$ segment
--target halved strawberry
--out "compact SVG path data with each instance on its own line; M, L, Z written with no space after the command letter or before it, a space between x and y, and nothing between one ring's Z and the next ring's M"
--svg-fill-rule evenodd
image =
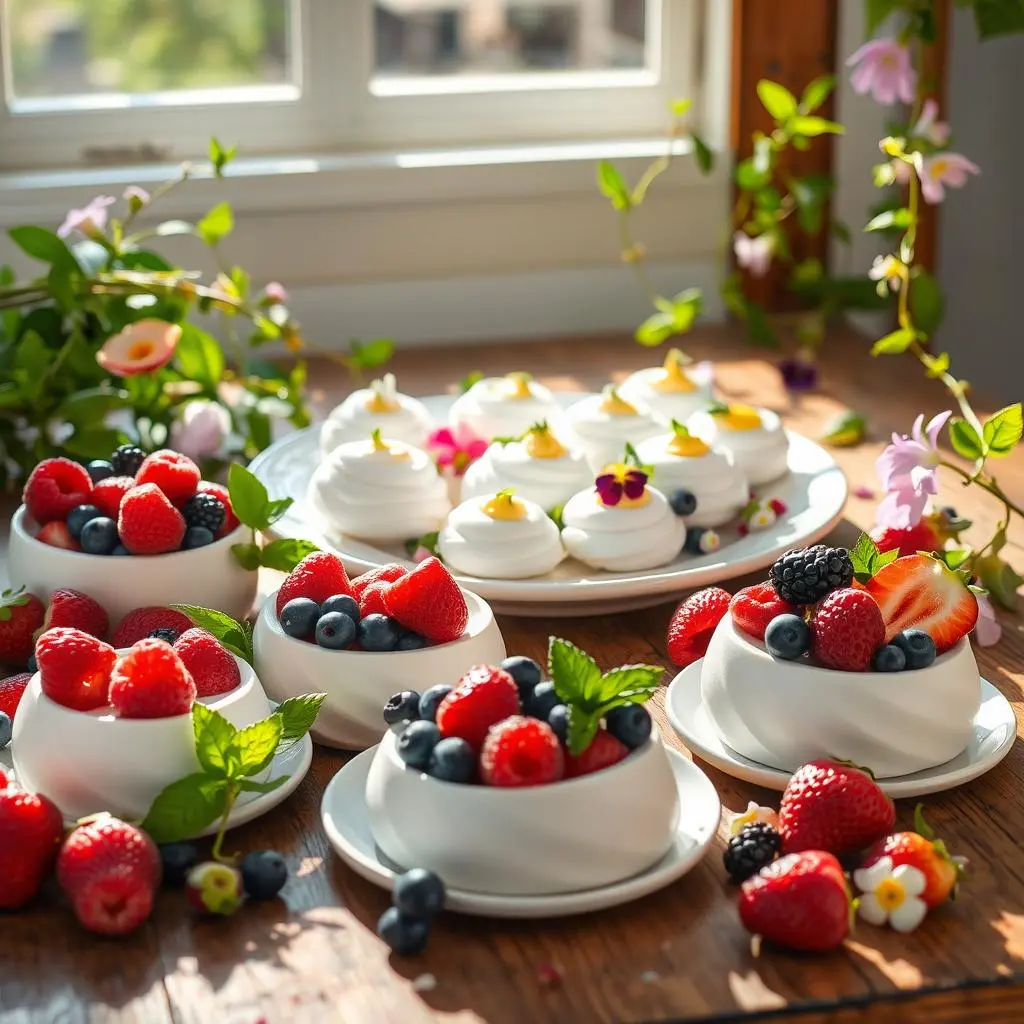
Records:
M931 635L939 654L950 649L973 629L978 617L977 597L968 588L964 574L950 569L940 560L924 554L916 554L899 558L880 569L866 584L854 583L869 592L881 609L886 628L886 641L902 631L911 628L921 629Z

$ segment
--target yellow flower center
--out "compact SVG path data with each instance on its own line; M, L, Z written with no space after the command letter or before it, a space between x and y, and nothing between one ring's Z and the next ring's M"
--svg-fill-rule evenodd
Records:
M692 392L697 389L697 384L684 372L685 357L679 349L671 349L665 359L661 373L652 383L653 388L662 392L685 393Z
M617 391L614 387L605 388L599 410L613 416L634 416L638 414L636 408L628 402L620 397Z
M408 450L404 447L395 449L389 442L382 439L381 429L377 429L372 432L371 437L374 453L385 453L393 459L402 460L408 460L410 456Z
M506 397L515 400L522 400L532 398L532 393L529 385L530 379L530 375L523 373L511 373L506 376L508 387L506 391Z
M500 491L481 506L482 512L493 520L506 521L517 521L526 518L527 512L525 504L519 499L515 497L511 489Z
M557 459L566 455L567 451L552 433L546 424L537 424L529 429L523 443L524 449L531 458L542 459Z
M737 431L745 431L756 430L762 426L762 421L759 413L752 407L745 405L729 405L726 410L716 412L712 414L721 425L730 430Z
M881 907L889 914L898 909L906 898L906 892L902 884L894 878L888 878L881 881L874 890L874 894Z
M133 361L140 361L148 358L153 355L155 348L154 342L147 340L133 343L129 348L128 353L129 359Z
M931 164L929 172L931 178L935 180L940 180L944 175L948 169L949 165L948 161L942 158L937 158Z

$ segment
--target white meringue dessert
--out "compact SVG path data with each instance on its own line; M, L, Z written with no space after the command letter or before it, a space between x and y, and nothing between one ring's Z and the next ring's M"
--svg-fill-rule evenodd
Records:
M696 500L696 510L684 518L685 525L709 528L720 526L735 518L748 501L749 488L745 475L735 464L731 455L724 451L716 451L677 421L672 421L672 433L648 439L636 447L641 462L652 469L651 483L667 496L678 490L689 491Z
M321 427L320 438L320 451L324 457L340 444L365 439L375 430L380 430L383 437L419 448L425 448L429 436L436 424L421 401L398 392L395 375L387 373L383 378L372 382L369 387L351 392L344 401L333 409Z
M588 486L593 476L582 454L568 450L554 435L546 421L531 426L520 439L507 442L497 441L491 444L482 457L470 465L462 479L462 501L492 495L501 490L512 488L518 497L535 503L548 512L560 508L576 492Z
M513 495L512 490L504 490L486 498L474 498L461 504L450 513L447 524L438 535L438 551L443 561L454 571L475 577L497 579L516 579L544 575L556 567L566 556L557 525L537 503Z
M672 510L664 494L647 484L647 475L638 468L620 465L608 467L608 471L598 477L594 487L574 495L563 509L562 542L573 557L594 568L616 571L638 571L666 565L679 554L686 537L685 523Z
M454 401L448 418L453 427L464 427L486 440L502 437L520 437L532 424L544 421L556 424L562 414L561 407L547 388L532 380L528 374L517 372L501 377L482 378Z
M684 422L694 413L705 409L714 399L712 387L713 373L710 363L690 365L687 357L678 349L669 349L662 366L639 370L629 376L619 389L621 396L628 401L642 404L667 422L673 420Z
M694 414L687 423L689 429L713 448L731 455L737 467L745 473L750 486L759 486L778 479L788 472L788 440L779 415L768 409L735 404L714 403L708 410Z
M377 430L369 440L350 442L338 446L317 467L309 483L309 501L328 526L344 534L365 540L394 541L413 539L441 528L450 507L446 485L427 453L415 447L383 438Z
M622 461L627 443L635 447L642 441L663 432L664 427L645 406L626 401L614 386L608 384L601 394L588 396L576 402L566 410L562 431L571 447L581 450L585 455L592 471L597 474L607 464Z

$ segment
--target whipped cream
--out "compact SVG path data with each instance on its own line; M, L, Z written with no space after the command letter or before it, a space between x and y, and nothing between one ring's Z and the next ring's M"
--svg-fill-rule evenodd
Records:
M555 423L562 417L561 407L547 388L529 379L528 375L513 373L503 377L482 378L453 403L449 416L450 423L456 428L464 426L480 437L490 440L496 437L519 437L533 424L543 421Z
M736 465L745 475L751 486L759 486L782 477L788 472L788 452L789 442L779 416L769 409L731 406L718 408L732 410L714 413L706 411L694 414L686 423L690 430L717 450L731 455Z
M555 568L566 556L556 524L537 503L501 492L488 497L477 497L462 503L451 512L446 525L438 535L438 552L445 563L458 572L476 577L496 579L515 579L543 575ZM500 510L506 503L511 506L513 517L504 516Z
M309 485L309 500L328 525L344 534L363 539L386 541L412 539L441 528L450 507L446 485L426 452L405 444L382 440L378 434L373 439L344 443L335 448L315 470Z
M588 396L576 402L566 410L561 429L571 447L581 450L595 474L606 465L622 461L627 442L635 446L645 439L663 432L664 427L644 405L624 400L613 386L609 386L601 394Z
M341 443L365 439L375 430L380 430L384 439L397 441L420 448L425 447L427 438L435 426L434 420L421 401L398 392L394 375L388 374L381 379L373 381L369 387L352 392L344 401L333 409L321 427L320 442L321 455L325 456Z
M711 363L690 364L686 356L678 349L670 349L662 366L643 369L630 375L621 386L620 393L628 401L642 404L666 423L674 419L682 423L694 413L705 409L713 399L713 368Z

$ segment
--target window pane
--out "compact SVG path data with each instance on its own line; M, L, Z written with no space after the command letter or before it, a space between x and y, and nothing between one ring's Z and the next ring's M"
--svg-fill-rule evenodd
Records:
M376 68L380 78L469 74L484 75L568 71L598 71L642 68L645 64L646 21L645 0L375 0Z
M9 51L15 100L100 93L150 93L168 91L283 84L292 81L288 40L288 0L6 0L12 37Z

